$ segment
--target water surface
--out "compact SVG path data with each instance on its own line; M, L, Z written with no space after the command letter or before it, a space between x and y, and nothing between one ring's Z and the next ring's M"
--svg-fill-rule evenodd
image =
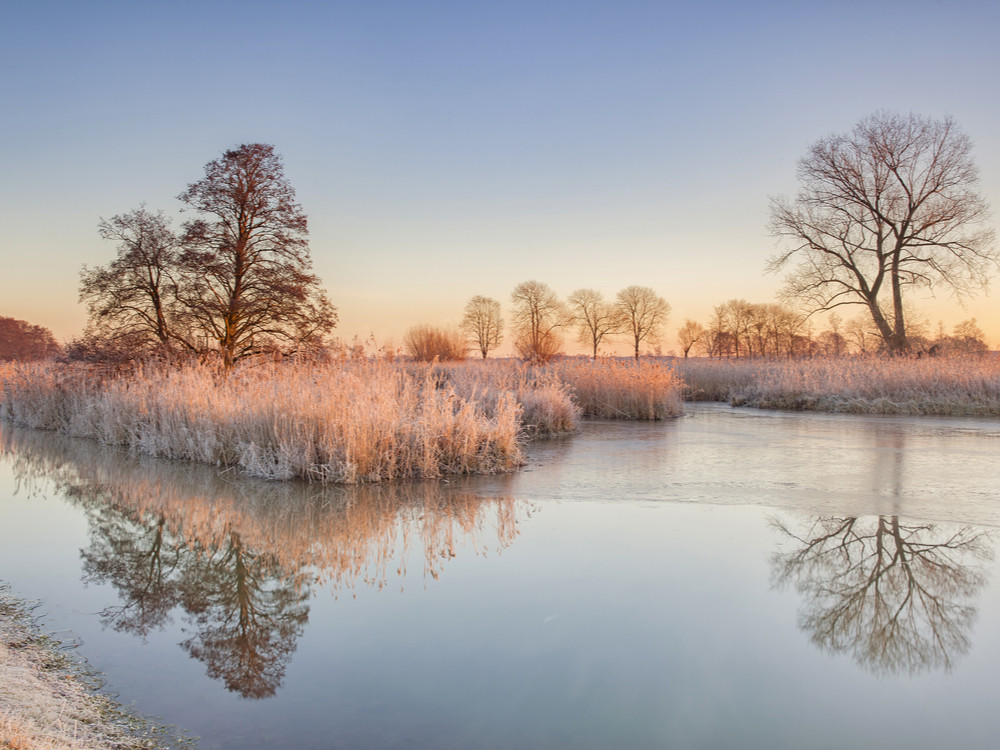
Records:
M993 746L1000 727L995 676L1000 670L1000 592L994 557L1000 520L1000 493L994 475L1000 423L990 421L791 414L695 404L682 419L656 425L589 421L577 436L533 445L526 469L512 475L355 488L252 481L210 468L136 457L84 441L0 425L0 574L20 595L41 599L48 627L68 634L121 696L198 736L201 748L636 748Z

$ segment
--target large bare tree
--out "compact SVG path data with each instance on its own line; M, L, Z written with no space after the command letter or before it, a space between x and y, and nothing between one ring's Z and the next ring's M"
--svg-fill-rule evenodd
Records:
M639 358L641 342L657 341L668 319L671 309L670 305L651 288L633 285L619 291L616 297L616 307L622 322L623 331L629 336L633 345L635 360Z
M483 359L487 358L489 351L498 347L503 339L503 330L504 324L500 301L476 294L466 305L461 327L475 348L479 350Z
M80 301L86 304L88 312L88 330L90 334L106 342L127 342L132 356L151 349L170 349L185 339L176 326L178 316L177 301L179 252L176 238L163 212L153 213L144 206L99 222L100 237L117 243L116 257L104 266L90 267L84 266L81 272Z
M998 261L993 232L984 226L989 207L977 191L978 177L970 140L952 120L881 112L859 122L850 133L826 137L815 143L798 164L800 190L795 200L771 199L771 233L787 241L787 248L771 259L768 269L774 271L793 265L783 293L804 302L814 312L849 304L865 305L888 350L898 353L909 349L903 302L906 287L945 285L961 296L983 287Z
M606 301L599 291L591 289L580 289L573 292L568 299L572 317L577 329L580 341L591 347L593 360L597 359L599 345L607 338L622 331L623 322L618 310L614 305Z
M561 344L559 330L569 323L569 315L565 306L550 287L544 283L532 280L520 283L512 292L513 312L513 324L515 336L515 349L522 358L530 360L546 361L556 354Z
M336 311L325 296L312 269L307 240L307 220L284 173L282 161L272 146L260 143L241 145L206 165L204 178L190 185L178 198L203 216L184 225L182 265L186 281L182 294L192 327L218 344L225 366L230 367L238 358L272 347L293 348L318 344L336 324Z

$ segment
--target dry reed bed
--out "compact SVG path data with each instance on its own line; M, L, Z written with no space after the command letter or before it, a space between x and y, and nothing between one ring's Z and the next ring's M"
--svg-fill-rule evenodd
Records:
M101 378L86 368L33 363L0 365L0 416L17 424L97 439L106 444L128 446L146 454L239 468L249 475L272 479L302 478L339 483L373 482L408 477L432 478L455 474L507 471L523 463L522 445L528 437L563 434L576 430L582 415L630 419L661 419L680 414L682 382L662 363L604 362L565 362L542 367L507 361L455 365L402 365L361 361L329 365L269 362L238 368L228 375L203 365L138 369L125 375Z
M461 365L437 366L445 380L467 397L476 394L490 401L501 393L513 393L523 408L523 420L532 434L555 435L576 431L581 417L633 420L659 420L682 415L684 384L671 367L661 362L605 359L598 361L562 360L546 365L532 365L509 360L465 363Z
M769 408L838 412L916 415L1000 416L1000 360L990 356L961 358L822 358L803 360L688 360L677 367L688 386L690 399L698 400L725 400L733 404Z
M32 620L25 604L12 596L6 588L0 586L0 747L12 750L127 750L165 746L162 741L173 744L162 730L130 714L108 697L95 693L93 682L80 667L62 652L58 643L40 632Z
M659 420L680 416L683 412L683 399L684 383L672 367L658 361L608 360L600 363L572 361L561 362L553 366L556 374L572 391L573 397L585 416L613 419L642 420Z
M457 397L453 390L441 387L432 379L379 363L351 363L336 367L272 363L239 369L225 376L203 365L141 370L102 382L92 379L85 370L30 364L9 364L0 368L0 415L14 423L97 439L105 444L125 445L150 455L239 468L249 475L273 479L304 478L328 482L372 482L404 477L438 477L448 474L497 472L521 464L520 408L512 396L499 396L489 414L477 402Z

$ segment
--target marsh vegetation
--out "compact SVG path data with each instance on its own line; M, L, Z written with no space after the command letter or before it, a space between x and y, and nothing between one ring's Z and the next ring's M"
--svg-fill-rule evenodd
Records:
M90 367L7 363L0 368L0 416L18 424L96 439L105 444L126 446L149 455L238 468L248 475L273 479L301 478L323 482L352 483L505 471L522 465L524 442L533 437L574 432L582 415L637 419L661 419L680 414L682 382L663 364L573 363L546 366L494 361L445 366L370 361L274 363L266 360L223 371L204 364L140 367L121 373L103 373Z

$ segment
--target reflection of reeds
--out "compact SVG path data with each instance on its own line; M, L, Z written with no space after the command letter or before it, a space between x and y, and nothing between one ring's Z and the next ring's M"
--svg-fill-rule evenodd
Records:
M210 554L227 546L235 533L255 555L266 555L284 577L306 585L319 580L350 588L358 583L382 586L398 564L403 566L415 544L423 548L424 575L438 577L443 563L454 556L457 546L468 544L478 553L486 553L495 546L486 538L494 534L496 552L512 544L517 532L517 508L511 497L485 498L444 484L416 482L319 489L302 483L276 483L228 478L213 471L165 461L139 460L117 450L97 447L75 439L0 426L0 444L21 483L43 476L53 479L66 495L92 508L111 507L140 523L165 521L167 535L179 544Z
M703 400L724 400L736 405L776 408L865 413L949 415L1000 415L1000 359L992 357L944 358L821 358L802 360L724 360L690 359L678 364L678 371L687 384L691 398Z

